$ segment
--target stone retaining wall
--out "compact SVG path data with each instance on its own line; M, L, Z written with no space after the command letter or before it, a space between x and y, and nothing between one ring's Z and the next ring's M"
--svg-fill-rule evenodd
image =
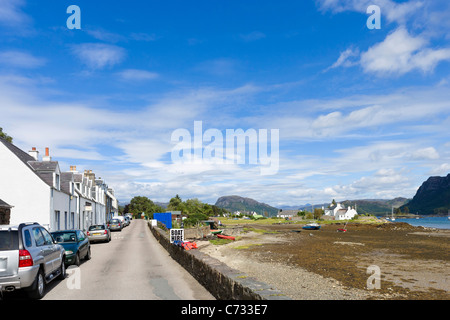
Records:
M177 261L183 267L217 299L222 300L291 300L281 292L274 288L264 283L257 281L243 273L228 266L216 259L195 249L187 251L170 243L168 233L157 227L152 227L150 223L148 225L152 233L162 246L166 249L173 259Z

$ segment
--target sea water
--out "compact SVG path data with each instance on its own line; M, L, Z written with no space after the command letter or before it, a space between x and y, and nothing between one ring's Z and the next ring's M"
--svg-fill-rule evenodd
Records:
M396 218L395 222L404 222L409 224L413 226L421 226L431 228L446 229L450 229L450 220L447 216L441 217L432 217L422 216L418 219L414 218Z

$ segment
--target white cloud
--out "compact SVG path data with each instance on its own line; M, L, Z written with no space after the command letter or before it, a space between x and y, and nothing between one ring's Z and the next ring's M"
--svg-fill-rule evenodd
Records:
M6 51L0 52L0 64L10 67L27 68L36 68L45 65L46 61L45 59L36 57L28 53L20 51L14 50Z
M422 148L411 152L411 158L414 160L433 160L438 159L440 158L439 154L435 148L433 147L428 147L426 148Z
M0 0L0 23L7 26L20 27L25 24L29 23L30 19L28 15L25 14L22 10L25 4L25 0Z
M267 36L265 34L259 31L255 31L245 34L240 34L240 38L246 42L250 42L262 39L263 39Z
M414 37L409 34L407 30L403 28L399 28L392 33L388 35L384 41L375 45L362 53L360 62L363 69L366 73L374 73L380 75L402 75L413 70L417 69L423 72L429 72L433 71L437 64L442 61L450 60L450 48L438 49L434 50L426 47L427 43L426 39L420 36Z
M102 69L107 67L111 67L122 62L125 58L127 52L123 48L113 45L97 43L84 43L86 44L75 45L73 46L75 55L90 69L96 70L97 69Z
M337 61L331 66L326 70L327 72L327 70L343 66L344 67L350 67L358 64L360 62L358 61L350 61L356 57L359 57L359 50L357 49L352 49L350 48L341 53Z
M350 48L341 53L337 61L324 71L339 67L344 67L361 66L364 72L370 74L375 74L379 76L396 76L403 75L409 72L417 70L426 73L433 72L437 65L444 61L450 61L450 48L444 48L434 49L427 46L429 42L424 36L411 36L405 28L401 27L388 35L385 40L372 46L366 51L359 54L359 50Z
M338 13L346 11L354 11L366 14L367 8L371 5L377 5L381 8L382 16L386 18L388 22L392 22L403 23L412 15L420 11L420 10L424 5L424 1L413 0L400 3L390 0L316 0L321 11L331 11L334 13Z
M118 73L118 74L123 80L140 81L150 80L158 78L159 75L157 73L151 72L144 70L132 69L128 69L123 71Z
M104 41L112 43L116 43L127 39L122 35L106 31L106 30L99 28L94 29L92 28L82 29L82 30L86 31L88 34L98 40Z
M449 174L450 172L450 163L443 163L433 167L427 174L433 176L445 176Z
M219 58L211 60L205 61L199 64L195 68L195 70L207 73L216 76L228 76L236 73L238 64L236 60L229 58Z

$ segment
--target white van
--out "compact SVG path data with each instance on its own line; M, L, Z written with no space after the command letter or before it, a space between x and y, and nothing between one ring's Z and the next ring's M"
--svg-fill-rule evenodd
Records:
M119 219L124 227L127 226L128 226L127 220L122 216L114 216L113 219Z

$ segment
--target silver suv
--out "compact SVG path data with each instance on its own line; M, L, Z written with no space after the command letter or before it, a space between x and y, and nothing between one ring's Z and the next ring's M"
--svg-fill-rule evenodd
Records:
M37 223L23 223L17 226L7 225L0 225L0 292L5 291L10 292L19 289L25 289L31 299L41 299L45 294L45 285L56 278L64 279L66 275L65 256L65 251L63 247L56 243L48 231L43 227Z

